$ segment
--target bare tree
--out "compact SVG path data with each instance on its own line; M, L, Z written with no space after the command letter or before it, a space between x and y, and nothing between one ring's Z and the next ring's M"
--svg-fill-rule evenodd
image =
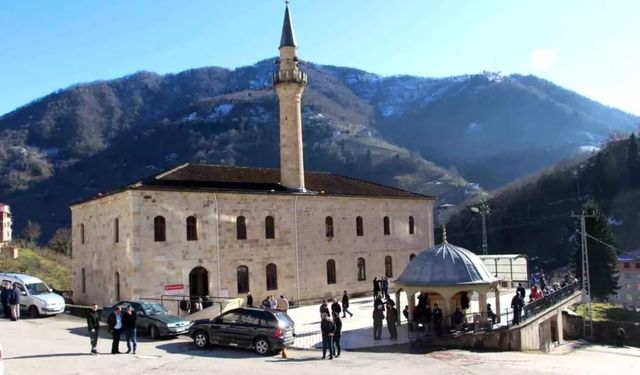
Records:
M36 245L38 240L41 235L41 227L38 223L28 220L24 229L22 232L22 238L30 245Z

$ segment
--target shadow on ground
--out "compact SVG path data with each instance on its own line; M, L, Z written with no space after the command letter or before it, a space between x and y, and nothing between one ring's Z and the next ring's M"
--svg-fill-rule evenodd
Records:
M138 333L137 338L137 342L140 343L156 342L169 341L176 339L176 337L163 337L157 340L151 340L148 336ZM75 335L87 337L87 341L89 338L89 334L86 326L81 326L79 327L69 328L66 330L70 333ZM101 325L99 332L99 339L104 340L111 340L112 338L110 334L108 333L106 325ZM121 339L121 344L126 344L125 336L122 332Z
M156 346L157 349L166 351L167 353L174 354L180 354L192 356L216 358L237 359L259 358L260 356L249 349L231 348L219 346L213 346L203 349L197 349L192 342L180 341L176 341ZM276 356L275 352L272 356Z

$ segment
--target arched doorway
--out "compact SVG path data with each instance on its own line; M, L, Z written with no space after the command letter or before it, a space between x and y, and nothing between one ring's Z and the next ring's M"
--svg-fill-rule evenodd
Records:
M209 295L209 285L208 272L204 267L198 266L191 270L189 277L189 293L191 297L198 297L205 296Z

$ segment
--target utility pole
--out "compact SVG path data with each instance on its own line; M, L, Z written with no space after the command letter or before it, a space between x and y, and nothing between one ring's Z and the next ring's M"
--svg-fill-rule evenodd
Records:
M581 252L582 274L582 302L585 303L584 318L584 324L583 328L585 337L589 338L593 335L592 312L590 286L590 281L589 264L587 238L588 236L586 229L586 217L595 217L595 215L587 215L584 211L579 215L572 214L571 217L580 218L581 226Z
M487 231L486 226L486 216L490 215L491 210L486 201L482 201L478 207L471 207L470 209L474 212L480 214L482 218L482 235L483 239L482 248L482 255L488 255Z

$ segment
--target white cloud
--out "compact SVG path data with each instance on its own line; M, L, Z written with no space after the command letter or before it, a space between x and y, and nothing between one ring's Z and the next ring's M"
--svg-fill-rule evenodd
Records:
M554 49L543 48L541 49L537 49L532 52L531 57L531 64L534 70L540 71L549 69L555 61L556 56Z

